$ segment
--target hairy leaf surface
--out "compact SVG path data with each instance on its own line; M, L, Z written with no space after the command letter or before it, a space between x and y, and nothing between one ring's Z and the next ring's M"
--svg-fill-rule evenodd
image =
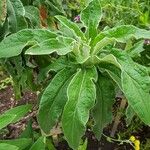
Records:
M48 134L52 128L58 121L61 114L64 106L67 100L67 87L71 79L74 72L74 70L63 69L56 75L45 90L43 94L41 99L39 108L38 119L40 126L44 132Z
M8 12L7 10L8 15L9 29L10 32L14 33L22 29L27 28L27 25L24 17L25 13L25 10L23 5L21 1L19 0L7 0L7 8Z
M129 104L141 119L142 121L148 125L150 125L150 116L149 118L150 110L150 76L149 76L147 68L132 61L132 60L126 53L119 51L115 51L114 54L118 59L118 60L122 67L121 79L123 91L129 103Z
M94 45L99 44L97 43L101 42L101 40L105 38L114 40L115 41L123 43L127 42L128 40L134 37L134 38L139 39L145 39L145 38L149 39L150 37L150 31L146 31L148 30L138 28L132 25L120 25L122 26L115 27L102 32L98 35L97 36L94 41L93 44Z
M76 24L69 20L65 17L61 16L54 16L66 27L78 38L80 37L83 41L85 38L84 34Z
M30 29L27 29L23 30L11 35L5 39L0 43L0 58L6 58L15 56L19 55L22 51L23 48L28 45L34 45L38 43L40 43L47 40L51 38L56 38L56 34L53 33L47 30L37 29L34 30Z
M74 40L70 38L62 38L60 39L50 39L43 42L35 45L28 49L25 53L25 54L34 55L45 55L50 54L54 52L57 52L58 55L64 55L72 51L73 47L73 44Z
M97 34L97 28L101 19L102 15L101 5L100 4L100 0L95 0L91 1L87 7L81 12L81 20L86 27L87 31L86 30L88 38L94 39L94 38Z
M69 85L67 92L68 98L68 100L65 106L62 119L62 125L65 137L67 140L71 148L76 149L78 148L80 141L80 140L84 133L86 128L86 124L89 118L89 111L93 106L95 102L96 94L95 84L94 84L92 80L95 80L96 82L97 77L97 73L95 68L88 68L90 69L81 70L81 69L76 73L71 82Z

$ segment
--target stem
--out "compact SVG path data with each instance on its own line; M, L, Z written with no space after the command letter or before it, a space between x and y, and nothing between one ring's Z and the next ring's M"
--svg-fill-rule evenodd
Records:
M120 122L120 120L122 113L120 110L123 110L125 108L126 104L126 100L124 99L122 99L120 104L119 111L117 113L116 118L115 116L114 122L110 136L113 137L114 137L115 134L117 129Z
M121 143L127 143L134 147L134 146L130 140L127 140L115 139L104 134L101 134L106 138L111 140L109 141L113 141Z

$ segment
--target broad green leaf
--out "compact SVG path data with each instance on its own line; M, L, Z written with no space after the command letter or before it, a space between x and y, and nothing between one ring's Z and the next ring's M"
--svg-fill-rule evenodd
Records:
M148 86L148 82L150 83L150 78L149 80L148 72L146 72L146 69L139 66L139 67L136 68L136 70L124 70L122 73L122 83L123 91L125 95L128 100L129 103L134 110L141 119L145 124L150 125L150 116L149 118L150 110L150 97L149 90L150 84Z
M32 106L33 105L27 104L25 105L18 106L8 110L3 114L6 115L4 114L8 115L6 114L11 115L15 115L15 117L12 122L13 123L17 122L19 120L30 111L28 110L31 110Z
M80 37L82 40L85 40L85 38L84 34L76 24L77 23L74 23L66 18L67 17L59 16L55 16L61 23L63 25L66 27L78 38Z
M12 123L12 122L16 116L17 115L5 114L3 115L1 115L0 118L0 129L4 128L5 127L9 124Z
M101 19L102 15L101 5L100 4L100 0L95 0L91 1L87 7L81 12L81 20L86 27L87 31L86 30L88 38L94 39L97 34L97 28Z
M33 145L30 149L31 150L45 150L46 138L44 137L40 137Z
M132 107L135 112L141 119L145 124L150 125L150 116L149 118L150 110L150 88L150 76L149 76L147 68L132 61L132 60L125 52L117 51L112 52L115 54L118 59L118 60L122 67L121 79L122 83L122 88L125 95L127 99L130 106Z
M53 33L48 30L40 29L34 29L36 30L30 29L25 29L9 36L3 40L0 44L0 58L6 58L15 56L19 55L22 51L23 48L28 45L34 45L38 43L38 44L42 42L52 38L56 38L56 34Z
M97 91L96 102L95 106L93 110L93 115L95 122L95 126L94 124L93 130L97 138L100 140L103 130L103 129L106 125L112 121L112 107L115 97L115 88L111 79L105 75L105 76L102 74L100 74L98 79L96 87Z
M34 28L37 27L35 28L40 28L41 27L40 24L41 26L40 15L38 8L37 8L33 6L26 6L24 7L25 9L25 17L29 19L30 23L30 26Z
M71 70L70 68L68 69L64 69L59 72L52 80L48 86L45 90L41 98L40 104L39 107L38 120L41 128L47 135L53 127L59 120L59 118L62 112L64 106L67 100L67 87L71 79L74 72L74 70Z
M54 52L57 52L58 55L64 55L72 51L73 47L73 44L74 40L70 38L64 38L62 37L61 39L57 38L58 39L50 39L46 41L40 43L33 46L26 51L25 54L34 55L45 55L50 54Z
M62 126L64 133L64 135L71 148L76 149L77 149L80 143L80 140L84 133L86 129L86 124L89 118L89 110L94 106L96 95L96 90L94 82L95 81L97 80L97 73L95 68L88 68L90 69L81 70L80 68L73 78L70 83L67 90L68 101L67 102L64 109L62 119Z
M81 144L78 149L79 150L86 150L87 148L88 140L86 138L84 142L82 146Z
M31 144L32 144L32 139L22 138L18 139L14 139L8 140L0 140L0 145L2 143L9 144L15 146L19 148L19 150L23 150Z
M7 13L7 4L6 0L1 0L0 3L0 28L2 26L5 21Z
M8 15L9 29L10 32L14 33L20 30L21 29L23 29L27 27L27 25L24 17L25 13L25 10L21 1L19 0L7 0L7 8L8 12L7 10Z
M94 40L93 44L94 46L100 44L98 43L102 41L101 40L105 38L114 40L118 42L125 43L130 39L134 37L134 38L139 39L145 39L145 38L149 39L150 37L150 31L146 31L148 30L138 28L132 25L123 25L121 26L115 27L111 29L106 30L102 32L98 35L97 36Z
M0 143L0 150L19 150L19 148L13 145L8 144L4 143Z

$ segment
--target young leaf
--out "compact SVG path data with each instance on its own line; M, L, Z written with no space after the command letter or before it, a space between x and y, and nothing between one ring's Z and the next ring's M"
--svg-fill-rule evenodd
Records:
M15 146L19 148L19 150L23 150L31 144L32 144L32 139L22 138L18 139L15 139L11 140L13 139L9 140L0 140L0 145L2 143L9 144Z
M94 0L92 1L91 1L87 7L81 12L81 20L84 24L86 26L87 32L86 30L88 38L94 39L97 34L97 28L101 19L102 15L101 5L100 4L100 0Z
M32 146L29 150L45 150L45 144L46 140L45 137L40 137Z
M9 36L3 40L0 44L0 58L6 58L15 56L19 55L22 51L22 49L30 43L30 45L34 45L38 43L38 44L42 42L52 38L56 38L56 34L53 33L48 30L36 29L35 30L31 29L25 29Z
M72 71L69 67L69 69L64 69L59 72L53 79L45 90L41 98L39 109L38 118L39 123L42 130L47 134L49 133L53 126L57 123L60 116L62 112L64 106L67 100L67 87L71 79L74 72L74 68Z
M74 40L70 38L61 38L61 40L57 39L50 39L43 42L35 45L28 49L25 53L25 54L34 55L45 55L50 54L54 52L57 52L58 55L64 55L72 51L73 47L73 44Z
M19 148L13 145L8 144L4 143L0 143L0 150L19 150Z
M103 130L103 129L106 125L112 121L112 106L114 101L115 95L115 89L111 79L105 75L100 74L97 83L97 93L96 104L93 110L93 115L95 122L95 126L94 124L93 130L97 138L100 140Z
M97 56L93 57L93 63L94 61L97 65L98 63L98 68L100 69L104 69L109 75L116 83L120 88L121 89L122 89L121 80L121 66L114 55L110 54L102 58L100 58Z
M90 69L81 70L81 69L76 73L68 87L67 93L68 97L68 100L65 106L63 113L62 121L62 125L65 137L71 148L76 149L77 149L80 143L80 140L84 133L86 128L86 124L89 118L89 111L93 106L95 102L96 94L95 84L93 82L94 79L96 82L97 77L97 73L95 68L88 68Z
M4 128L5 127L13 121L16 116L17 115L4 114L5 115L1 115L0 118L0 129Z
M11 115L15 115L15 117L12 122L13 123L17 122L19 120L26 114L30 111L28 110L31 110L32 106L33 105L27 104L25 105L18 106L6 111L4 114L5 116L5 114L8 115L6 114Z
M85 38L84 34L76 24L69 20L65 17L61 16L55 16L61 23L62 24L66 27L78 38L80 37L82 40L85 40Z

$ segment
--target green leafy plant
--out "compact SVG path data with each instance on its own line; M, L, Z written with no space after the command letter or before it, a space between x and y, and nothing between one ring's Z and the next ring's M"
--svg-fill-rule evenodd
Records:
M53 70L57 73L46 88L43 93L40 101L38 114L37 118L42 131L44 132L46 136L49 136L50 131L58 122L62 122L62 129L65 137L71 148L75 149L79 148L80 140L86 130L86 125L89 119L90 113L94 120L93 130L97 138L100 139L103 129L112 119L112 113L111 109L114 102L115 94L115 87L118 86L123 92L128 101L128 104L141 119L145 124L150 125L150 116L149 118L150 111L149 106L150 108L150 79L148 69L134 61L135 55L139 55L144 49L136 49L136 45L144 39L150 39L150 31L144 30L131 25L124 25L115 27L111 29L105 29L99 32L97 28L102 17L102 12L100 2L99 0L92 0L89 4L81 13L80 18L86 30L82 32L77 23L75 23L62 16L55 16L60 22L63 27L62 29L60 25L60 30L55 32L45 29L28 29L22 30L5 38L0 44L0 58L7 58L25 54L30 56L56 54L60 57L54 61L53 66L49 67L49 71Z

